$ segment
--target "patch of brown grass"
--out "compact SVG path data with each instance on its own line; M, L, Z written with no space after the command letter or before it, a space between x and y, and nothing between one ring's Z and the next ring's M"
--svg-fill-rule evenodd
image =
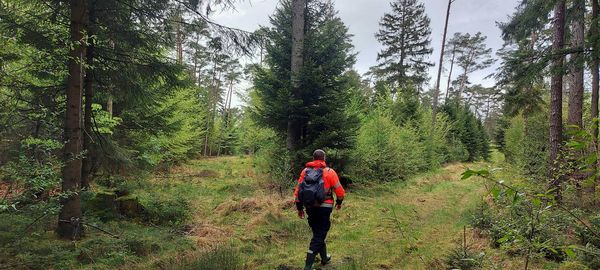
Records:
M186 234L191 237L195 240L198 246L206 248L213 248L223 243L233 235L233 230L229 228L225 228L208 223L198 223L193 225L192 225L186 230Z
M286 201L278 196L258 195L257 196L248 198L244 198L238 201L226 201L222 203L215 208L215 212L216 212L223 216L227 216L235 212L238 212L252 214L260 214L268 210L272 211L276 209L282 209L286 202Z

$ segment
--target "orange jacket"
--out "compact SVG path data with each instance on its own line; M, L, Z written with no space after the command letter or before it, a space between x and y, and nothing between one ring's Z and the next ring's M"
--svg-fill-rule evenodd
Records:
M339 200L343 200L345 195L345 191L339 181L337 173L332 169L326 166L326 161L318 160L306 163L306 167L301 173L294 194L295 198L295 202L299 202L298 198L299 184L303 182L306 172L306 168L321 168L323 169L323 177L325 193L326 193L325 200L321 206L322 207L333 207L334 202L332 194L335 193L336 199Z

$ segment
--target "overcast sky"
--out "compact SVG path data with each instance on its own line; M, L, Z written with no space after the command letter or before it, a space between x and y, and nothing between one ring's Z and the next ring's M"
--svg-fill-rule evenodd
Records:
M354 35L353 43L358 54L355 69L362 74L376 64L376 58L381 46L374 36L379 28L379 22L383 14L390 11L390 0L336 0L335 4L341 18L349 28L350 33ZM520 0L456 0L452 9L448 32L448 38L456 32L476 33L481 32L488 36L487 43L495 52L502 47L503 42L500 37L500 31L497 26L497 22L504 22L514 10ZM213 15L213 19L226 25L249 31L255 30L261 25L265 26L269 25L269 16L274 12L279 0L253 0L239 5L236 10ZM427 13L431 20L433 53L430 58L430 62L438 63L439 53L443 31L447 0L420 0L425 4ZM495 70L495 66L485 71L473 74L469 77L473 83L480 83L487 87L494 84L493 80L483 78ZM436 77L437 67L432 67L430 74L432 80ZM448 77L442 77L443 82ZM429 84L434 85L433 81Z

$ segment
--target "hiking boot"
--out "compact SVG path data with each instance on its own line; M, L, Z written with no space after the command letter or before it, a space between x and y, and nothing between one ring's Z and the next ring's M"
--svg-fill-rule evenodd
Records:
M308 253L307 253L304 270L313 270L313 266L316 256L316 254L310 252Z
M323 258L322 256L321 261L321 265L326 265L331 261L332 257L330 254L328 254Z

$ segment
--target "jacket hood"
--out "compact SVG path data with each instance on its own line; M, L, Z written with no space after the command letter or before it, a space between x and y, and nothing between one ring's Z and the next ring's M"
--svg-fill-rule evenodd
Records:
M322 160L316 160L306 163L306 167L319 168L323 168L327 167L326 162Z

